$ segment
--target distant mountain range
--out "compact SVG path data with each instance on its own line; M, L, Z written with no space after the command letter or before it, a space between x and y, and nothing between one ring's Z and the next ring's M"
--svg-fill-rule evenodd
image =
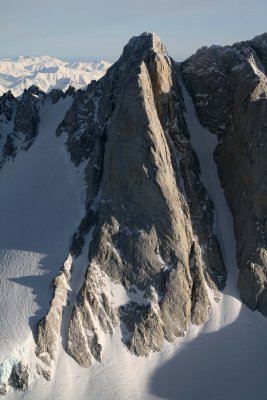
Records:
M26 89L33 85L38 86L43 92L48 92L54 88L59 88L65 91L70 85L75 87L76 89L84 87L92 81L100 79L111 65L111 63L102 60L93 62L66 62L49 56L29 57L22 56L14 59L4 59L0 60L0 95L10 90L14 96L19 96Z

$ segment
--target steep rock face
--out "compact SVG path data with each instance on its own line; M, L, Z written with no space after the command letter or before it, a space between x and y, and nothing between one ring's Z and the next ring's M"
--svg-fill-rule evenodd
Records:
M257 309L266 315L267 311L266 295L267 281L266 222L267 208L267 166L266 162L267 100L267 80L266 76L267 60L267 33L248 42L243 42L227 47L212 46L211 48L203 48L183 63L182 70L183 78L194 100L199 117L202 123L220 138L220 142L216 150L216 158L220 176L234 219L235 232L237 241L237 257L240 270L239 279L240 296L245 303L253 309Z
M1 165L4 162L2 158L6 158L13 155L15 150L14 148L13 141L10 135L12 131L14 125L13 121L16 107L17 103L17 99L13 96L11 92L6 92L0 99L0 149Z
M112 66L99 82L91 84L85 92L79 91L74 97L73 103L57 133L68 133L67 145L73 161L77 164L88 159L85 176L87 187L86 215L73 238L71 252L78 256L84 243L86 234L94 225L94 232L89 251L89 264L84 283L74 307L69 325L68 351L81 365L89 367L93 359L100 360L101 356L103 331L111 333L120 319L128 333L122 337L130 350L138 355L148 355L150 351L160 351L165 339L172 342L175 337L183 335L191 322L200 324L206 321L211 309L205 282L214 290L221 289L225 286L226 275L217 239L213 232L213 212L212 205L200 183L198 162L189 142L189 138L183 115L183 102L178 80L178 69L155 34L146 33L130 40L118 62ZM121 290L125 291L127 300L118 299L116 293Z
M54 89L48 95L35 86L31 86L29 89L25 89L21 96L17 98L9 91L0 98L0 169L6 161L14 159L20 150L27 151L33 144L38 134L40 121L40 106L47 102L57 103L61 98L65 98L73 95L74 89L70 87L64 94L61 89Z
M11 375L10 380L10 384L16 389L20 391L25 391L28 389L29 377L29 373L28 368L27 366L22 364L23 363L17 363L19 364L13 366Z
M36 340L36 346L35 353L42 363L38 368L40 373L49 381L51 377L51 364L56 359L56 355L58 344L58 338L61 326L63 309L67 302L67 291L69 287L70 273L72 265L72 258L70 254L64 264L58 276L56 276L53 283L54 287L54 292L49 311L38 324L38 332Z
M19 150L27 151L28 149L33 143L38 133L38 128L40 120L39 111L39 101L42 100L44 94L36 87L32 87L28 90L25 90L20 99L17 99L9 92L1 97L0 104L1 119L0 124L1 144L0 149L1 153L0 165L2 166L6 160L14 158Z
M2 123L6 120L7 122L12 120L13 110L13 108L16 102L16 100L15 98L10 91L6 93L1 97L0 107L1 123Z

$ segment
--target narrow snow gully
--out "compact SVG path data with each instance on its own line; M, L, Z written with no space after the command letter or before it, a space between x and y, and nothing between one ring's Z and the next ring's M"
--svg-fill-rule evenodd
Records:
M210 319L204 327L209 326L212 331L218 330L225 326L234 322L240 315L245 316L251 323L256 324L260 323L266 330L267 320L257 312L253 312L244 305L240 300L237 283L238 279L238 269L236 257L236 243L232 215L228 206L219 178L216 165L213 154L218 142L217 137L202 126L198 119L193 101L180 77L183 96L186 109L185 118L190 135L190 142L197 155L200 164L201 180L206 189L209 196L213 202L214 206L214 228L220 244L227 273L227 282L219 303L214 305L214 309Z
M190 135L190 142L197 155L200 164L201 180L206 189L208 194L214 205L214 229L220 243L224 261L227 271L227 283L221 301L221 306L225 315L223 319L225 324L231 313L231 321L228 320L228 323L233 322L238 316L240 311L241 305L238 292L237 283L238 268L236 258L236 244L232 216L225 198L224 193L219 180L217 169L213 154L217 144L217 137L202 126L198 119L193 102L183 83L181 81L182 90L186 109L185 118Z

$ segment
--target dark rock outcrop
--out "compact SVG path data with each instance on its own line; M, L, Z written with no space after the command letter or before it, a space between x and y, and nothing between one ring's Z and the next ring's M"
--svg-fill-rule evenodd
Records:
M22 364L23 363L19 363L13 366L9 382L14 388L20 391L25 391L28 389L29 379L29 373L28 368L27 366Z
M10 122L12 120L14 107L16 105L17 101L17 100L9 90L8 92L3 94L4 95L0 97L0 110L1 122L3 122L6 118L6 121Z
M18 98L16 98L9 92L3 95L0 99L0 112L1 116L0 125L0 131L2 142L1 149L2 153L0 161L0 167L8 160L14 158L19 150L27 151L33 143L38 133L38 129L40 121L39 110L39 103L47 96L36 87L33 86L27 90L24 90L23 94Z
M8 393L6 384L1 384L0 387L0 396L6 396L7 394Z
M240 296L245 303L254 310L257 309L266 315L267 311L266 297L267 293L267 252L266 248L267 208L267 159L266 155L267 139L267 80L266 75L267 47L266 43L267 33L250 41L238 43L232 46L203 48L183 63L182 68L183 78L189 91L193 97L200 120L210 131L218 135L220 141L215 155L221 180L234 220L235 233L237 242L237 257L240 270L239 277Z

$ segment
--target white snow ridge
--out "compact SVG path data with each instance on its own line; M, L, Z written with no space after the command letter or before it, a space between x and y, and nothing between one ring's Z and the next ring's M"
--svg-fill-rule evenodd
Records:
M33 85L38 86L41 91L48 92L55 88L59 88L65 91L70 85L77 89L86 87L91 81L100 79L111 65L108 61L84 62L65 62L55 58L47 56L33 57L26 57L22 56L14 59L6 59L0 60L0 96L10 89L14 96L18 96L26 89Z

